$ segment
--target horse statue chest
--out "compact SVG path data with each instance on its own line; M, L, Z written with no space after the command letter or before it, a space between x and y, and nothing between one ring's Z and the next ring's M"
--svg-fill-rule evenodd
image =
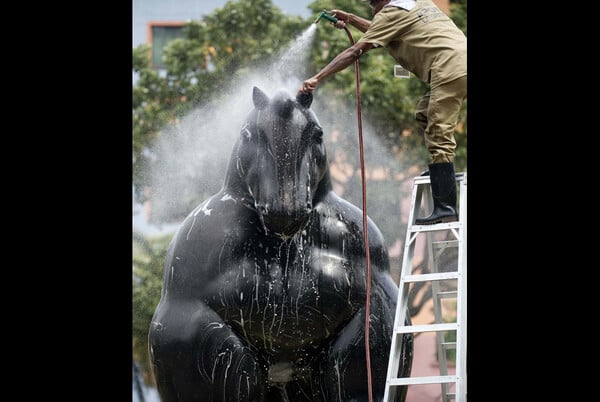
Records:
M365 292L364 273L355 271L364 269L364 264L358 263L349 253L352 236L347 230L332 231L324 227L309 224L306 230L285 240L272 236L251 236L228 250L228 260L223 260L223 254L215 254L210 266L219 266L218 272L204 288L202 299L247 342L272 354L296 353L299 349L308 347L317 348L332 338L364 303ZM334 227L343 228L341 221Z

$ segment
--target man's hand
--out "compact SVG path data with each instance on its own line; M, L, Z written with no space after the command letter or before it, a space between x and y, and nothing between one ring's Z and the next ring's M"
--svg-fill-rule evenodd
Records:
M319 80L313 77L304 81L301 87L300 91L303 92L313 92L319 84Z
M337 28L340 29L344 29L349 19L349 15L347 12L340 10L331 10L331 15L338 19L338 20L335 24L331 24Z

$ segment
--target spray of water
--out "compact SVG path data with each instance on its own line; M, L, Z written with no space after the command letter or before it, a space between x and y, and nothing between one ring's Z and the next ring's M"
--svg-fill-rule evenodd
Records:
M300 35L290 47L283 52L278 62L273 63L268 73L270 75L275 74L285 81L286 86L295 85L298 89L301 83L300 79L306 78L307 74L306 66L309 64L305 62L309 59L311 47L313 43L317 27L314 23ZM287 75L281 76L282 72Z
M314 22L285 49L275 59L265 71L253 71L243 76L233 77L231 85L223 91L222 99L197 109L182 117L178 125L169 127L161 137L161 142L156 149L158 163L150 174L153 192L153 212L167 211L182 218L204 199L218 191L222 186L231 151L238 136L241 125L252 108L252 89L255 85L270 95L280 88L294 94L298 91L303 80L308 77L307 66L317 27ZM337 164L335 168L340 175L355 178L347 182L341 181L335 190L357 206L361 205L360 171L349 168L359 166L356 106L355 98L347 99L344 112L328 113L324 93L316 92L312 106L326 134L325 142L331 164ZM369 122L363 119L363 126L365 159L381 162L393 160L388 150L380 144ZM397 216L399 206L394 204L392 213ZM401 237L402 233L391 233L392 239ZM155 214L157 220L164 218ZM182 205L181 199L189 203Z

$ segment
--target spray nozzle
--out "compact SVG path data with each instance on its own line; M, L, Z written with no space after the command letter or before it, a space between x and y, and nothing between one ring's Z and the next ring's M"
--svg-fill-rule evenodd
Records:
M333 23L335 23L339 20L337 18L330 14L331 13L326 10L323 10L318 16L314 22L315 24L317 23L323 18Z

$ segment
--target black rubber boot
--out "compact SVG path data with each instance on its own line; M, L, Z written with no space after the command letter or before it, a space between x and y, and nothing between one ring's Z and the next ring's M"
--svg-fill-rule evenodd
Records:
M457 221L458 217L456 207L456 200L457 196L454 165L451 161L447 163L441 163L429 164L429 168L431 185L431 189L434 207L432 213L427 217L418 218L414 221L416 225L428 225L440 223Z

